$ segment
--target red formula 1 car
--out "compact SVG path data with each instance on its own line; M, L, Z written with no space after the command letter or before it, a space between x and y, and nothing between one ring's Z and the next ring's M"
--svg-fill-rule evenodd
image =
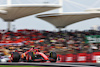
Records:
M56 52L50 52L50 55L48 56L41 52L37 49L31 48L31 49L21 54L20 55L17 51L12 53L11 56L12 63L13 62L18 62L22 61L27 62L47 62L45 61L56 62L57 60L57 56Z

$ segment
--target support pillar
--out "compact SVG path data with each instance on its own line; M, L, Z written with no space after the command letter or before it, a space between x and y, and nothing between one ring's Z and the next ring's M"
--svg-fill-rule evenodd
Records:
M61 29L65 28L65 26L58 26L56 27L60 32L61 30Z
M59 9L59 13L63 13L63 0L59 0L59 4L61 7ZM57 27L59 32L60 32L62 28L61 27Z
M59 33L60 32L62 28L58 28Z
M61 5L61 7L59 9L59 13L62 13L63 11L63 0L59 0L59 5Z
M13 0L7 0L7 4L8 6L11 5L11 1Z
M8 27L7 31L10 31L11 27L11 21L8 21L7 23L7 27Z

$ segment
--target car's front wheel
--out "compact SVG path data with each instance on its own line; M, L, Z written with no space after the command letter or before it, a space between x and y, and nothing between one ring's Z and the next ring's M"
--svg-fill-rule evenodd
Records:
M50 52L50 58L52 58L54 59L49 61L51 62L56 62L57 60L57 56L56 52Z

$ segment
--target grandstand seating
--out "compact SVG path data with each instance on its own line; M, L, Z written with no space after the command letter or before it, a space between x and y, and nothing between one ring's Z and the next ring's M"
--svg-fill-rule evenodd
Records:
M25 48L30 48L31 46L35 46L35 48L37 48L41 50L43 52L48 54L49 51L55 51L59 54L68 54L83 53L92 52L89 50L92 50L92 47L91 49L89 44L85 44L85 36L88 35L100 35L100 33L99 33L100 31L74 31L75 32L71 31L62 31L58 32L44 31L31 30L25 29L21 29L23 30L18 30L15 32L11 32L13 31L6 32L3 30L0 31L0 46L4 48L6 48L11 51L9 47L10 45L10 47L13 46L11 47L20 46L15 49L19 49L21 51L25 50L23 49ZM98 44L93 45L98 48L92 51L98 51L100 50L99 47L100 46L98 42ZM12 50L14 50L13 47ZM2 33L3 32L5 33ZM27 46L28 44L28 47Z

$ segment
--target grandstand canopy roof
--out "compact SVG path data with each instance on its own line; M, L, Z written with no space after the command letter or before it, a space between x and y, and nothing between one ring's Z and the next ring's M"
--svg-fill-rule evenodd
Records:
M52 24L58 28L63 28L67 26L68 25L81 21L93 18L98 17L100 17L100 12L68 12L66 13L58 13L48 14L44 14L36 16L37 17L51 23Z
M43 12L55 9L61 7L58 5L52 5L48 4L44 5L44 4L37 5L33 5L27 4L29 5L22 4L24 5L20 5L16 4L18 5L15 4L13 5L6 6L8 5L4 6L6 5L0 6L0 17L6 21L12 21L16 19L20 18L31 15ZM4 11L4 12L3 13L3 11Z

